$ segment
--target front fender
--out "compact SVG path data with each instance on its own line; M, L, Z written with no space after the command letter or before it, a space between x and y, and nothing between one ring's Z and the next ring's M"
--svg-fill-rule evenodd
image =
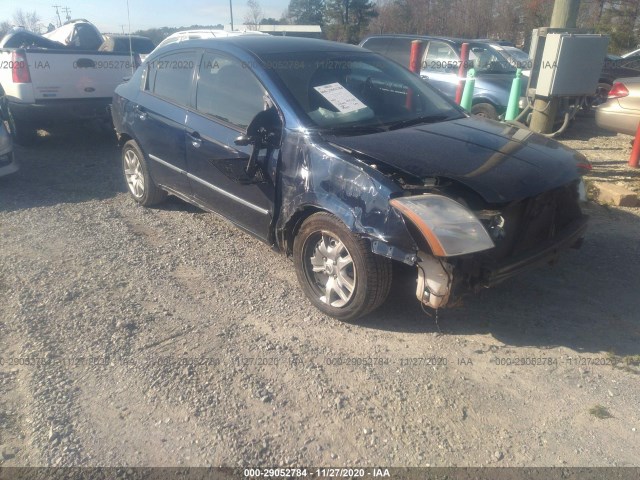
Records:
M403 218L389 203L390 197L402 191L392 180L370 166L346 154L319 143L307 135L288 135L283 144L280 182L282 195L275 233L280 249L290 252L292 240L299 225L307 216L319 211L326 211L338 217L353 233L407 252L417 252L417 246L406 226Z

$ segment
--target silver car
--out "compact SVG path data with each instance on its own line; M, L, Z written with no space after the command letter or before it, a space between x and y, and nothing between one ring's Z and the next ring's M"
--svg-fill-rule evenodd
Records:
M13 153L13 141L11 133L12 125L13 125L8 107L8 103L4 94L4 91L0 85L0 177L16 172L19 169Z
M640 120L640 77L633 78L623 78L616 80L608 94L607 101L597 107L595 113L595 118L596 124L600 127L611 131L635 136Z

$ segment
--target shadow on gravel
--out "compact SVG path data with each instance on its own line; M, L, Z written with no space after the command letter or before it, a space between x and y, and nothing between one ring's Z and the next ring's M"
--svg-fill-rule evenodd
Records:
M17 173L0 178L0 211L13 211L37 207L51 206L62 203L76 203L90 200L110 198L126 190L120 172L120 151L113 133L90 124L81 126L60 128L39 138L33 145L27 147L15 146L15 154L21 167Z
M149 207L158 210L167 211L171 211L184 212L196 214L209 214L207 212L194 205L183 200L177 197L170 195L166 201L156 206Z
M558 139L561 140L589 140L595 137L616 137L617 134L601 128L596 125L594 116L590 115L588 116L577 116L574 121L569 127Z
M579 352L610 352L620 355L636 355L640 353L640 218L622 211L590 206L587 213L593 217L583 248L566 252L555 267L543 267L516 277L496 287L465 298L462 306L439 311L439 327L443 334L464 335L487 334L509 346L531 346L543 349L564 346ZM429 333L438 332L434 319L423 312L415 297L415 278L413 269L394 269L395 276L392 291L386 303L359 323L360 327L407 333Z
M628 167L627 162L611 160L593 162L593 169L586 177L586 179L596 180L600 179L617 178L623 178L635 180L640 180L640 169L637 169Z

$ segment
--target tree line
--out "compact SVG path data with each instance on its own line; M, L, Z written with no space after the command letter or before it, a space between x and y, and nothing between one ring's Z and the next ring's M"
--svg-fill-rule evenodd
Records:
M467 38L497 38L511 41L528 49L532 28L549 25L555 0L377 0L375 4L370 0L291 0L283 19L289 23L300 24L310 23L322 25L328 39L357 43L365 36L371 34L398 33L438 35ZM640 40L640 0L581 0L577 27L611 35L610 52L621 53L636 48Z
M368 34L398 33L438 35L467 38L491 38L508 40L528 50L532 28L549 25L555 0L290 0L288 7L280 19L264 18L259 0L248 0L244 25L255 28L258 24L308 24L321 25L327 39L351 43L357 43ZM640 0L581 0L577 27L610 35L610 53L622 53L637 48L640 41ZM13 17L13 25L20 25L32 31L39 33L46 30L36 12L24 12L18 9ZM158 43L172 33L184 28L163 27L137 31L133 33L146 36ZM10 21L0 22L0 38L12 25ZM195 25L187 28L224 28L221 24L203 27Z

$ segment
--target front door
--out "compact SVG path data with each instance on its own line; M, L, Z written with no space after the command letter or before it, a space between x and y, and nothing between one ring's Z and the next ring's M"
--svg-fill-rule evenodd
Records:
M255 116L264 109L268 101L266 90L245 63L231 57L215 52L205 52L200 64L195 97L195 110L188 113L186 124L186 151L189 177L194 195L200 203L225 216L233 222L263 239L267 239L273 216L275 189L274 167L279 151L271 152L269 158L262 157L263 166L255 177L247 178L245 172L253 146L237 146L233 141L245 133L248 125Z

